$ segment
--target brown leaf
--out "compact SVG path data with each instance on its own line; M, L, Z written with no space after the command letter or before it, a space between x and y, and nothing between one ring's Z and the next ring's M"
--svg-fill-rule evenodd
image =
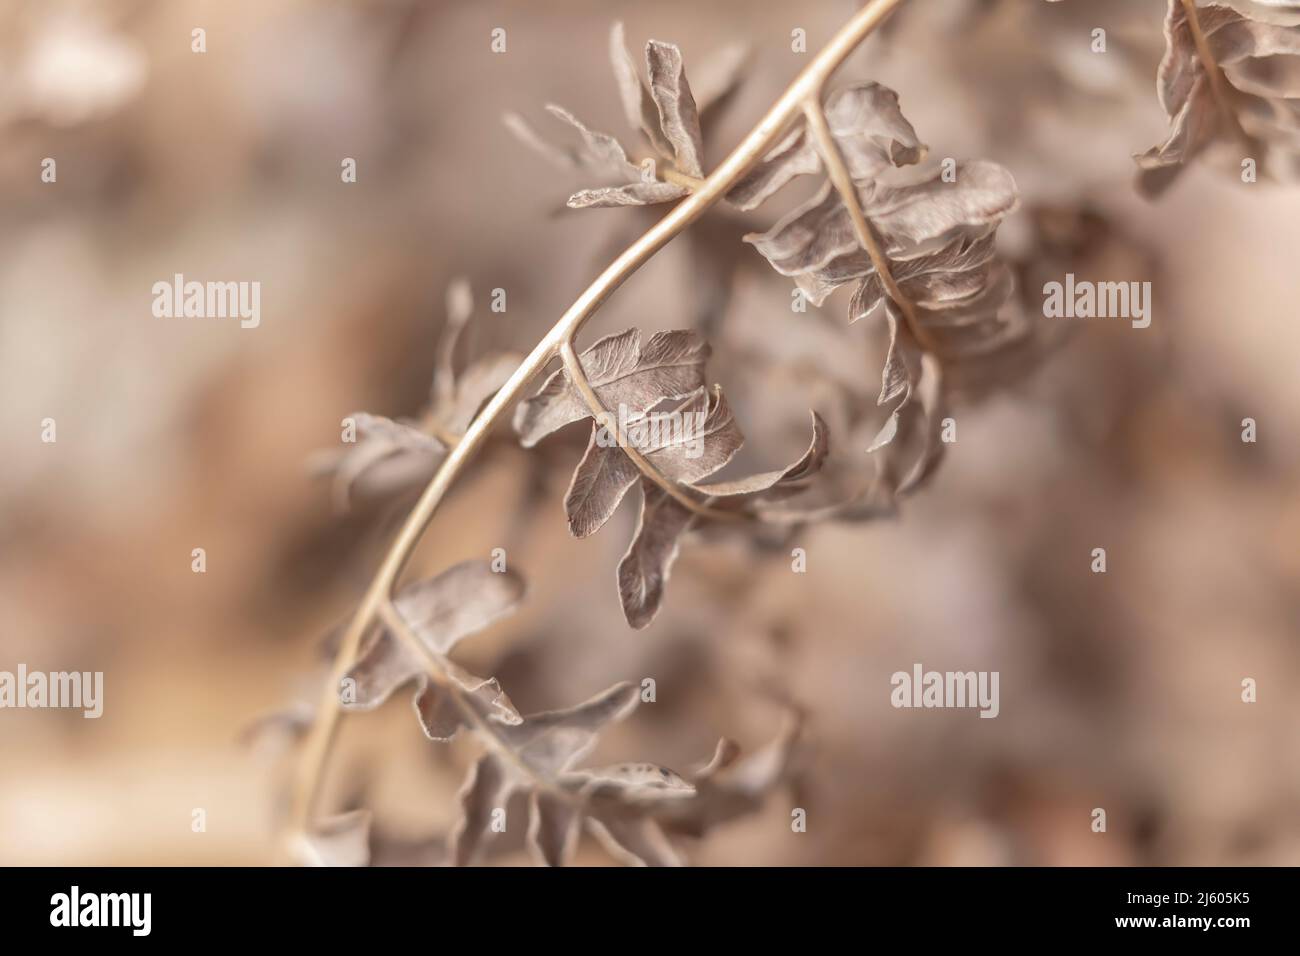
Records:
M895 91L876 83L867 82L836 91L826 100L825 111L828 126L853 179L859 183L873 180L888 168L916 164L925 155L926 147L918 140L914 129L902 114ZM806 123L801 122L776 145L728 194L728 200L743 211L755 208L797 176L816 173L823 168L816 145L807 134Z
M813 431L808 449L798 460L785 468L756 474L725 482L694 484L694 489L712 498L728 499L714 503L725 507L728 503L746 501L776 490L786 492L800 486L817 473L829 452L829 430L820 415L811 411Z
M995 248L995 232L991 230L979 235L960 234L936 249L922 249L910 254L890 259L891 271L904 296L920 308L940 308L946 303L968 296L986 286ZM870 315L884 300L886 292L879 276L872 267L862 278L854 293L849 310L849 321L854 322ZM836 281L846 281L853 276L835 274Z
M503 117L505 124L522 143L562 168L580 171L614 181L614 185L579 190L571 195L567 201L569 208L636 206L671 201L687 195L686 187L658 180L655 160L646 158L639 166L629 160L621 144L612 136L589 129L571 113L559 106L548 105L547 110L554 116L577 130L581 139L581 146L567 151L550 143L541 136L520 116L509 112Z
M351 415L356 424L356 442L339 452L328 452L318 460L314 470L332 476L334 497L338 507L343 510L356 493L385 497L409 486L416 476L429 474L445 455L446 449L442 442L410 424L363 412L356 412Z
M582 788L590 828L614 856L634 865L662 866L682 864L664 830L700 836L713 827L759 809L770 793L786 779L800 731L800 719L792 714L775 740L748 758L738 759L738 748L728 741L721 741L712 759L688 781L671 771L652 764L628 764L583 772L588 779Z
M344 679L352 681L354 700L347 702L346 706L361 710L368 710L382 705L396 689L422 673L422 665L401 643L399 639L385 629L375 633L362 648L356 661Z
M881 377L882 385L876 404L883 406L897 400L897 404L876 438L867 450L872 452L892 441L898 433L900 417L908 408L914 390L920 378L922 353L904 330L904 321L898 307L891 301L886 301L885 315L889 333L889 345Z
M922 430L921 447L910 468L902 477L894 490L899 497L908 494L922 486L934 471L946 450L946 445L941 439L942 421L946 414L941 366L931 354L925 354L921 360L922 374L915 388L920 397Z
M642 169L642 180L629 185L580 190L569 197L566 204L571 208L601 208L625 206L639 206L671 201L684 197L690 191L682 186L657 180L653 161L648 159Z
M686 77L680 48L672 44L651 40L646 45L647 72L650 80L650 92L658 111L660 129L672 147L674 163L679 171L693 177L703 178L703 149L698 110Z
M695 515L676 502L664 491L648 479L642 479L643 502L634 537L616 569L620 600L628 624L637 630L646 627L658 612L666 584L679 549L679 538L693 523Z
M496 721L480 700L469 701L479 712L478 730L489 735L492 749L479 758L459 794L463 815L452 836L452 856L457 866L472 863L489 831L494 809L504 809L512 793L521 790L530 792L530 817L527 840L533 852L550 865L563 865L573 848L582 801L575 788L565 790L563 781L574 776L586 781L588 774L574 775L565 773L591 748L606 725L627 715L639 701L639 689L631 683L618 684L575 707L529 715L514 726Z
M530 821L528 833L528 843L534 854L543 864L550 866L564 866L571 856L578 836L580 817L573 805L555 794L540 790L533 790L530 803Z
M587 449L572 476L564 501L564 506L571 534L580 539L596 532L611 516L627 491L636 481L641 472L635 463L618 448L604 448L597 444L600 436L608 433L599 426L593 426Z
M524 581L515 571L493 572L487 562L471 561L456 565L434 578L403 587L394 602L402 617L436 657L443 672L466 693L473 695L501 721L518 722L518 714L495 680L476 677L446 657L461 639L481 630L515 609L524 592ZM449 692L426 678L425 663L398 636L381 629L367 642L348 674L355 697L346 706L362 710L372 709L385 702L398 687L420 677L413 700L421 724L430 739L449 739L464 724L465 716Z
M895 254L961 230L981 229L994 225L1017 207L1017 191L1012 175L995 163L972 161L956 166L956 182L944 182L938 169L916 184L894 187L877 183L858 187L863 210L879 234L887 254ZM858 243L849 214L828 182L811 200L791 212L765 233L745 236L780 274L794 277L815 304L820 304L833 289L854 278L863 278L875 271L868 254Z
M882 387L878 402L881 406L896 401L888 418L867 449L870 454L884 450L880 464L885 487L891 496L903 496L919 488L932 473L947 447L941 440L942 421L946 414L941 365L932 354L920 352L901 331L902 319L893 303L887 301L885 310L890 333L890 347L882 377ZM911 461L904 470L903 461ZM919 397L919 404L912 400Z
M648 817L637 817L627 818L613 816L601 818L589 818L589 824L593 832L612 856L630 865L655 867L682 866L683 862L668 840L659 824Z
M624 405L630 412L644 412L662 400L686 397L704 385L704 365L710 349L694 332L683 330L656 333L642 349L639 330L630 329L599 340L579 356L579 362L593 389L606 409L614 410ZM562 368L554 372L535 395L518 405L513 424L523 445L528 447L563 426L591 416L591 412L570 381L567 371Z
M472 560L456 565L433 578L407 585L397 595L394 602L401 615L418 635L435 651L444 655L462 638L485 628L498 619L513 612L524 593L524 580L518 573L510 570L495 572L487 562Z
M919 161L924 151L891 91L868 83L853 96L826 106L829 126L853 178L857 200L886 258L902 304L887 301L885 284L856 232L848 209L831 183L764 233L746 237L779 273L790 276L814 304L820 304L842 284L857 283L849 308L850 322L875 312L883 301L890 340L877 404L890 408L883 424L872 426L868 452L876 454L876 478L855 481L842 461L818 482L822 489L802 488L789 507L754 506L765 520L787 523L828 518L869 519L893 514L896 498L915 489L931 474L945 447L939 438L945 412L942 367L977 363L988 368L1014 354L1018 363L1036 340L1037 325L1013 302L1014 272L994 257L997 225L1019 205L1016 185L1010 173L993 162L971 161L906 179L878 177L890 167ZM803 128L789 135L748 183L738 202L758 202L789 178L813 166ZM827 497L826 490L839 490L839 501Z
M504 808L512 792L525 791L529 794L528 847L545 865L562 866L571 856L582 820L615 858L633 865L682 865L663 827L699 835L709 827L755 808L785 776L798 727L788 727L776 742L745 761L737 761L738 749L726 739L720 742L712 759L687 778L657 764L640 762L577 770L573 769L607 724L628 714L640 698L637 687L625 682L576 707L527 716L519 726L490 728L493 751L481 757L461 790L462 819L452 837L453 857L460 866L472 862L489 832L493 811Z
M876 83L862 83L836 92L828 98L825 107L827 123L853 179L859 182L877 177L887 169L916 164L924 157L928 148L920 142L912 125L902 114L896 91Z
M990 355L1022 340L1034 331L1033 324L1021 321L1021 312L1002 310L1014 294L1015 278L1009 266L992 258L992 234L954 252L957 242L935 254L899 262L896 275L908 276L900 284L913 307L913 312L928 341L946 362L953 363ZM900 341L901 314L896 308L889 315L890 347L885 369L885 388L879 400L882 405L899 393L890 383L898 383L903 375L911 382L917 374L908 371ZM860 283L849 305L851 322L871 312L884 298L882 285L874 274ZM913 348L911 366L917 365ZM910 347L911 333L905 333Z
M560 781L574 777L584 782L588 775L565 774L594 744L607 723L624 718L639 702L639 689L631 683L620 683L575 707L529 715L516 725L493 725L494 745L509 748L518 766L489 753L479 760L461 792L463 818L453 838L454 856L458 866L470 862L488 829L493 809L504 806L511 792L521 789L531 791L528 845L548 865L564 865L577 836L580 799L576 792L550 789L562 785Z
M453 279L446 290L446 321L437 344L437 356L433 389L433 399L436 404L449 406L454 398L456 378L454 361L456 347L463 331L472 315L473 309L472 290L468 280L464 276Z
M623 25L616 22L611 29L609 51L622 109L630 127L640 132L660 159L672 163L684 176L704 177L700 113L719 102L733 89L746 52L742 46L726 47L706 62L698 106L685 74L680 51L675 45L652 40L646 45L648 88L627 50ZM566 110L551 105L551 113L577 130L582 141L578 148L562 148L542 137L520 116L508 112L503 118L506 126L526 146L560 169L589 172L614 181L573 193L566 202L570 208L641 206L674 201L689 194L689 188L660 178L653 157L634 165L615 138L591 131Z
M625 436L631 448L637 451L663 476L679 484L691 484L723 468L743 445L743 438L721 390L716 387L710 393L702 389L675 408L665 412L654 412L631 419ZM618 437L601 426L594 426L587 450L576 470L564 502L572 533L579 538L594 533L609 517L642 472L616 443Z
M771 793L787 778L803 724L797 715L791 715L785 721L777 737L763 748L746 757L738 759L735 746L724 740L710 765L711 772L696 775L694 799L661 806L658 815L661 823L670 831L699 836L720 824L757 810Z
M570 781L587 801L596 804L615 804L622 810L637 808L647 813L665 802L692 798L696 791L694 785L667 767L646 763L622 763L607 767L586 770L570 775Z
M449 741L462 729L474 726L462 703L477 708L480 715L507 724L518 724L522 719L496 679L485 679L474 675L450 661L442 661L444 670L459 689L470 695L468 699L426 678L421 680L413 700L413 704L417 717L426 736L433 741Z
M513 747L522 761L544 776L555 776L569 769L589 751L606 724L624 717L634 709L639 701L639 691L636 685L626 682L615 685L585 702L570 708L528 715L517 726L502 726L497 732Z
M739 745L727 738L720 738L712 757L691 775L691 779L698 784L715 776L721 771L732 765L741 753Z
M575 154L578 164L588 171L605 175L627 182L639 182L643 176L640 167L630 162L623 148L616 138L607 134L591 130L565 108L549 103L546 108L551 115L574 128L581 138L581 145Z
M357 442L341 452L326 452L316 457L315 471L333 476L333 492L338 508L344 511L354 496L384 498L406 491L430 478L448 450L443 441L424 430L457 435L465 431L483 403L502 386L522 361L514 353L497 353L475 359L458 376L455 369L455 350L474 309L469 282L462 277L453 279L447 290L447 320L438 338L434 380L431 387L429 404L420 423L397 421L363 412L355 413Z
M746 211L756 208L796 177L818 173L822 167L820 157L815 148L808 142L804 126L800 125L783 137L727 194L727 200L738 209Z
M647 626L658 612L669 575L679 549L679 539L695 523L696 515L646 478L642 483L642 505L634 536L617 569L620 602L629 625L637 630ZM732 509L776 499L802 489L810 478L820 469L829 451L829 433L822 418L813 411L813 435L808 449L802 457L785 469L767 472L727 482L689 485L690 489L705 497L713 507Z
M498 809L504 809L512 788L508 775L498 758L492 753L482 755L474 766L459 795L463 816L452 836L452 855L455 866L465 866L472 862L490 830L493 812Z
M631 128L641 131L656 151L667 160L673 157L673 148L660 129L657 107L645 85L626 46L623 22L615 22L611 28L610 45L610 56L624 113Z

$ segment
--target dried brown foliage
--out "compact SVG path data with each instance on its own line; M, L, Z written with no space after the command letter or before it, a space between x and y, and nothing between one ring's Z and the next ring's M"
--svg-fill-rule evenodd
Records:
M704 524L741 528L882 517L931 477L942 456L941 429L953 401L1008 383L1041 358L1048 340L1017 290L1017 274L1035 274L1032 265L999 257L997 229L1020 205L1017 185L1009 170L989 160L935 161L902 110L899 94L875 82L857 82L808 101L804 111L725 191L733 211L752 212L800 179L823 177L810 197L745 242L816 307L845 288L849 323L878 322L888 339L878 388L835 390L833 418L850 426L846 437L832 439L826 417L813 410L808 450L788 466L719 481L745 440L721 387L706 377L710 348L697 329L676 329L645 336L635 328L601 338L578 354L567 339L557 353L563 362L514 412L514 428L524 449L572 424L590 422L589 439L562 502L571 534L582 539L602 529L634 486L641 490L636 528L616 571L618 594L628 625L642 629L656 617L683 537ZM446 844L457 865L476 861L511 795L528 796L528 844L539 861L556 866L569 860L584 825L621 861L668 866L682 861L669 833L696 835L756 806L784 779L798 731L797 720L768 749L742 761L727 740L696 770L681 773L643 761L591 769L582 762L609 724L628 717L639 701L639 688L623 682L572 708L520 715L496 680L472 675L451 659L458 642L513 610L523 593L522 579L512 571L471 562L397 592L371 628L346 674L353 708L369 710L409 684L418 721L431 741L471 733L483 747L460 792L461 820ZM617 94L629 126L650 155L640 158L558 105L546 109L573 134L555 143L512 113L505 122L520 139L556 167L589 178L566 202L573 209L661 204L689 198L707 179L701 118L734 86L742 54L725 50L695 94L677 46L653 40L645 45L643 78L616 24L609 41ZM1138 158L1147 191L1163 189L1182 165L1239 122L1278 153L1292 146L1290 59L1299 51L1296 28L1256 22L1226 7L1204 6L1197 15L1215 66L1207 67L1186 4L1171 0L1158 90L1172 125L1168 141ZM388 493L438 466L515 366L509 357L481 358L457 375L452 356L470 311L467 291L453 287L430 405L417 423L358 414L359 445L330 464L341 496L363 483ZM359 812L321 824L305 840L318 862L363 862L368 818Z

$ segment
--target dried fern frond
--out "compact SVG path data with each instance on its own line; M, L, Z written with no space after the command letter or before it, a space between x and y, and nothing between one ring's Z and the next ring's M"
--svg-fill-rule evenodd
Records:
M1241 153L1237 159L1256 158L1261 172L1292 177L1300 175L1300 86L1300 24L1283 25L1254 19L1228 6L1213 4L1198 7L1189 0L1170 0L1164 27L1166 48L1157 76L1157 92L1171 124L1166 141L1134 157L1141 170L1137 184L1147 196L1158 196L1172 184L1186 164L1215 144L1235 143Z
M502 721L518 723L519 715L495 679L476 677L447 657L461 639L479 631L514 610L524 593L524 581L515 571L493 571L488 563L472 561L459 564L431 579L406 586L396 597L393 604L410 632L420 640L446 676L465 694L479 701ZM459 708L457 691L429 679L425 657L416 655L391 628L378 628L344 679L345 706L361 710L373 709L386 701L398 687L415 682L413 706L424 732L431 740L449 740L464 728L466 718Z
M895 91L874 82L864 82L838 90L827 98L824 108L827 125L854 181L869 182L888 169L916 164L924 158L929 148L918 140L914 129L902 114ZM816 174L824 169L821 153L805 122L799 122L728 194L728 200L739 209L748 210L756 208L798 176Z
M468 281L462 277L450 282L446 294L446 320L437 340L435 372L428 404L416 420L398 420L358 411L349 416L355 424L356 441L347 448L319 453L310 464L314 474L330 478L337 507L344 511L354 498L389 499L427 481L461 433L466 429L484 402L502 386L521 360L517 353L498 351L478 357L457 372L454 354L473 313L473 298Z
M679 866L683 862L665 830L697 836L742 813L752 812L785 777L798 733L798 721L790 721L774 743L746 761L733 764L738 750L729 741L721 741L713 758L697 771L684 775L652 763L626 763L598 768L577 768L608 723L626 718L640 700L636 686L621 683L572 708L527 716L516 726L495 727L496 746L479 758L461 790L462 818L452 837L452 857L458 865L471 864L490 833L493 813L504 808L513 793L526 793L529 800L528 845L538 860L549 865L562 865L570 859L580 830L584 824L618 860L634 865Z
M951 161L901 178L894 170L918 162L925 153L893 90L869 82L832 95L822 110L808 109L807 118L752 174L743 202L761 202L794 176L825 169L828 178L818 192L763 233L746 237L778 273L791 277L813 304L821 304L836 288L854 283L848 315L851 323L880 311L888 327L889 342L877 404L890 408L888 418L866 448L878 456L879 481L839 508L819 504L803 513L809 518L878 516L893 498L916 490L933 471L944 449L938 433L948 405L943 375L973 362L989 367L1003 355L1020 357L1038 329L1015 299L1014 271L995 257L997 226L1018 207L1017 187L1009 171L990 161Z
M706 78L698 101L686 76L681 50L674 44L651 40L645 46L646 80L641 77L626 47L622 23L615 23L611 31L610 56L619 96L627 121L656 155L632 162L620 141L607 133L592 131L563 106L547 105L548 113L577 132L579 143L575 146L560 145L540 134L518 114L507 113L503 122L520 141L559 168L604 179L612 184L579 190L570 196L566 205L572 208L652 205L681 199L704 177L703 140L700 117L734 88L746 54L742 46L726 47L702 68Z
M564 503L571 531L577 538L596 533L640 478L642 498L639 526L618 570L619 594L627 621L635 628L645 627L657 613L679 539L699 518L763 518L762 503L804 487L825 458L830 440L823 420L812 413L813 436L808 453L789 467L727 482L707 484L704 480L728 464L744 443L743 435L719 387L704 388L704 366L710 350L693 332L682 330L658 333L642 349L639 331L633 329L601 339L549 377L540 390L516 409L515 426L525 447L565 425L588 418L593 420L588 446L573 475ZM606 413L619 408L618 418Z

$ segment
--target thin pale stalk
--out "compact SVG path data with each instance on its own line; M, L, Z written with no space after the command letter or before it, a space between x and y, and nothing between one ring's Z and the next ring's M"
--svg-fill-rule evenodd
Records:
M698 189L705 181L680 172L672 168L663 168L660 173L661 177L664 181L685 187L693 191Z
M817 97L834 70L903 0L869 0L810 62L739 145L698 187L613 261L569 308L474 419L442 463L402 526L345 632L316 721L309 730L293 791L290 821L294 832L306 830L318 796L325 763L336 734L339 716L338 685L350 667L363 636L373 622L382 603L388 600L398 579L445 494L485 440L493 426L565 343L570 341L607 298L660 249L723 198L753 165L768 152L810 98Z

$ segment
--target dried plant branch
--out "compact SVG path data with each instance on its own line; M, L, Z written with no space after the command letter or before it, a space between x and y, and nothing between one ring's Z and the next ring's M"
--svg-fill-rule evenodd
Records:
M519 398L524 389L574 337L608 297L644 263L723 198L774 145L809 102L817 101L829 77L902 0L871 0L837 32L726 159L665 216L616 258L567 310L469 424L463 436L453 445L409 514L345 630L317 716L307 736L292 793L289 839L294 840L308 829L321 786L323 772L337 732L340 714L339 686L355 658L363 637L390 604L394 587L445 495L507 409Z

